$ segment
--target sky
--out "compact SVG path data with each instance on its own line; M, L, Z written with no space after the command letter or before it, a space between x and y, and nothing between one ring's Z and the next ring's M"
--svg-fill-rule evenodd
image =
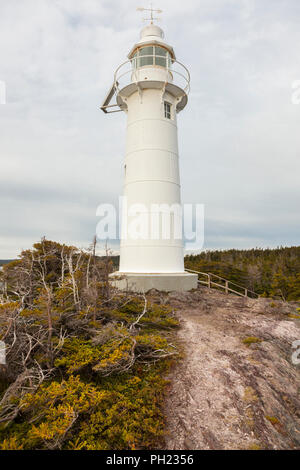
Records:
M121 194L126 131L126 115L122 113L106 115L99 109L112 82L115 69L125 61L143 26L142 14L136 11L136 7L149 5L138 0L118 1L108 0L0 0L0 82L6 86L6 104L0 104L0 259L14 258L43 236L64 243L87 247L93 238L98 220L96 210L100 203L115 203ZM300 80L300 0L189 0L185 2L160 0L155 6L163 10L161 23L168 43L174 47L177 59L189 68L191 75L191 91L188 105L178 117L182 202L205 204L205 249L268 247L299 245L300 213L300 105L293 98L294 88Z

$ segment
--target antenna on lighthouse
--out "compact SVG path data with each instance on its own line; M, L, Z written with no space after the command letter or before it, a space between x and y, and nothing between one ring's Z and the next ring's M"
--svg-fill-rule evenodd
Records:
M149 11L150 13L150 18L144 18L144 21L150 21L150 24L153 24L154 20L159 21L160 19L161 18L156 18L154 17L154 13L161 14L163 11L159 9L153 9L151 3L150 8L142 8L138 7L137 10L138 11L144 12L145 11Z

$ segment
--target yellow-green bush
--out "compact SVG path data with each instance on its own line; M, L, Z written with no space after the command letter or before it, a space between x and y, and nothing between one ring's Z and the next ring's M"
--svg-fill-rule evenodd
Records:
M162 402L167 382L164 378L176 353L172 331L178 324L171 308L141 296L130 296L115 292L109 293L105 276L107 266L101 271L101 260L89 253L81 253L73 247L66 247L44 239L32 249L22 253L19 262L5 266L4 274L11 297L8 303L0 307L0 326L9 347L7 370L11 373L0 379L0 449L7 450L57 449L96 450L154 448L163 437L164 429L164 417L162 413ZM6 391L10 391L9 398L1 405L1 399ZM20 389L18 382L19 377L23 377ZM33 381L31 370L36 374ZM24 291L29 293L24 297Z
M161 408L166 382L162 377L170 365L166 360L150 367L137 365L130 373L104 378L100 377L91 383L86 383L78 376L71 376L61 382L54 381L42 385L36 394L25 396L22 402L22 420L27 424L23 427L19 424L11 424L8 428L0 430L0 440L3 450L13 449L72 449L77 448L91 450L128 449L152 448L163 438L164 430L164 420Z

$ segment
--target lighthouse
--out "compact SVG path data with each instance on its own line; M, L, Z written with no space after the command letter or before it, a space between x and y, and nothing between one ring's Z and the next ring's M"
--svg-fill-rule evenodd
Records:
M184 248L182 232L182 215L177 126L177 116L187 105L190 86L190 73L184 65L177 61L173 47L166 42L163 30L153 22L153 10L151 10L151 23L142 29L139 41L134 44L128 55L128 60L119 66L115 72L113 84L101 108L107 114L121 111L127 115L126 151L124 165L124 183L122 203L122 227L120 245L120 270L112 275L112 281L118 288L131 290L137 292L146 292L153 288L162 291L187 291L197 287L198 276L184 271ZM116 103L111 104L113 97Z

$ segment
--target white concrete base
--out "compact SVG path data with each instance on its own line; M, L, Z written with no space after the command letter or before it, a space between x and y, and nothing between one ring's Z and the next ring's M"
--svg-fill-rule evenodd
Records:
M166 292L176 291L180 292L189 291L198 287L198 274L182 273L126 273L116 272L110 275L112 285L118 289L141 293L145 293L153 289Z

